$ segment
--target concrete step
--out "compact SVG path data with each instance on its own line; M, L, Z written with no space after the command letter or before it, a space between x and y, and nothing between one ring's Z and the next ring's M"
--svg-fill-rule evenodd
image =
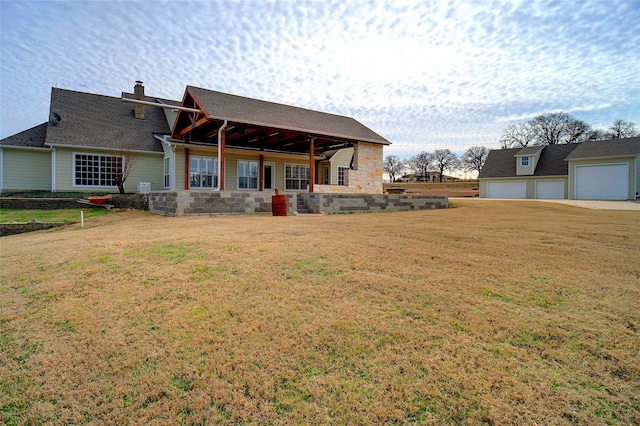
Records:
M297 206L296 204L298 214L312 214L313 212L309 209L300 196L297 196Z

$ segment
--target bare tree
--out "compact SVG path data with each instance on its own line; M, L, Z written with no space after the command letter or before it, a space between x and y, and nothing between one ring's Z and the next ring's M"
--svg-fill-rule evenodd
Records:
M439 173L439 181L443 182L444 171L451 171L455 170L459 167L460 163L455 153L452 152L448 149L440 149L434 151L433 156L434 160L434 164Z
M504 129L502 137L499 141L503 149L515 147L524 147L535 144L535 135L533 127L531 126L529 122L525 122L518 125L510 125Z
M608 129L607 135L612 139L620 139L625 138L636 137L640 136L640 131L636 128L635 123L622 120L619 119L614 121Z
M548 113L539 115L529 120L516 125L511 125L504 129L502 137L499 141L502 148L517 147L523 147L533 145L549 145L575 143L589 140L592 135L592 128L590 124L575 118L569 114L562 112Z
M470 172L476 171L479 173L481 170L488 154L488 149L483 146L473 146L466 150L461 159L461 164L464 170Z
M114 156L117 160L113 172L113 181L118 188L120 194L124 194L125 192L124 184L133 169L137 159L134 152L130 149L121 146L114 154Z
M589 137L590 133L592 130L592 126L586 122L573 118L570 115L565 123L565 138L563 143L577 143L586 141Z
M405 162L395 155L389 155L385 157L383 164L383 171L387 173L391 177L391 182L395 182L396 178L396 175L401 174L405 167Z
M408 164L412 169L413 171L422 176L428 182L428 171L432 168L433 164L433 156L430 152L423 151L408 160Z
M594 129L589 132L589 133L587 137L588 140L597 141L599 141L611 139L611 137L608 132L605 131L600 129Z
M577 119L566 113L561 112L555 113L548 113L540 115L532 119L529 124L533 126L536 140L536 145L550 145L572 143L580 142L586 139L588 132L592 129L589 124Z

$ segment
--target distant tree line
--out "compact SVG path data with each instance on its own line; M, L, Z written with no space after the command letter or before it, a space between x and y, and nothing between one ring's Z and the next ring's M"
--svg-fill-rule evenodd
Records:
M505 128L499 142L503 149L540 145L548 145L576 143L592 140L604 140L640 137L640 131L635 123L622 120L615 120L606 130L594 129L591 125L564 112L541 114L531 119ZM383 163L383 171L388 174L392 182L403 175L408 170L426 180L429 175L436 174L439 181L443 182L445 172L454 172L462 170L468 172L480 172L483 166L489 151L485 146L472 146L460 157L448 149L438 149L432 152L423 151L408 159L402 159L395 155L386 156Z
M473 146L466 151L460 158L455 153L448 149L437 149L432 152L423 151L413 157L404 160L395 155L386 156L383 163L383 171L388 174L392 182L402 175L405 171L410 170L415 174L426 180L430 174L435 173L439 181L443 182L445 172L452 172L463 170L470 172L476 171L480 171L488 153L488 149L483 146Z
M600 140L619 139L640 136L640 132L634 123L616 119L606 130L598 129L593 129L591 125L564 112L542 114L518 124L510 125L504 129L499 142L502 148L508 148L523 147L535 145L548 145L577 143L592 140Z

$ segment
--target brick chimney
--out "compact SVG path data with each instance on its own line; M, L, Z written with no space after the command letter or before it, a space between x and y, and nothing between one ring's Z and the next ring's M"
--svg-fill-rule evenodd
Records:
M134 98L138 100L143 100L145 99L143 82L138 80L134 87ZM144 105L138 104L134 104L134 110L135 118L140 119L145 119L145 109Z

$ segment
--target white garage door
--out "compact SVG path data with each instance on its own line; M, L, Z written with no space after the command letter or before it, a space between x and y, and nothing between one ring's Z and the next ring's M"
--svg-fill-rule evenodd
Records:
M560 180L554 180L550 181L535 181L535 194L536 198L541 199L561 199L565 198L565 185L564 181Z
M575 199L581 199L623 200L628 198L629 173L628 168L628 164L617 164L590 166L576 166L575 187Z
M514 181L510 182L487 182L487 198L499 198L518 199L522 199L526 198L526 181Z

